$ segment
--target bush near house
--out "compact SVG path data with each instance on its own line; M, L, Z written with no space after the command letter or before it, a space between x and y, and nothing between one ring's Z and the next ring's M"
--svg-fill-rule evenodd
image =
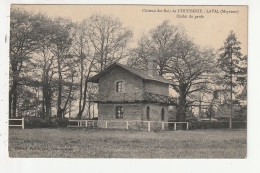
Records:
M24 118L25 122L25 128L52 128L67 127L68 123L68 119L66 118L60 119L62 118L51 118L46 120L46 119L38 117L26 117Z
M199 121L195 122L189 122L189 129L220 129L229 128L229 122L227 121L211 121L213 122L207 121ZM247 122L243 121L236 121L232 123L232 128L237 129L246 129L247 125Z

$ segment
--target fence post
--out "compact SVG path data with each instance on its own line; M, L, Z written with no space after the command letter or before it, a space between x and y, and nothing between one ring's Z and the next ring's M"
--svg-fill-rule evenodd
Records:
M150 131L150 121L148 121L148 131Z
M126 121L127 125L126 128L128 131L128 121Z
M22 129L24 129L24 118L22 118Z
M107 127L107 122L106 120L105 127L106 129Z
M164 122L162 122L162 130L164 130Z
M88 123L87 119L85 122L85 127L87 127Z
M189 122L187 122L187 131L189 128Z
M174 129L176 132L177 127L176 129L176 122L174 122Z

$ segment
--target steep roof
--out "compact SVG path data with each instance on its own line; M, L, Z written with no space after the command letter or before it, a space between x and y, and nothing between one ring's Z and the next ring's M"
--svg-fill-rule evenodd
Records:
M120 67L130 72L131 73L136 75L142 78L143 79L148 80L155 81L168 84L173 84L172 82L159 75L156 74L155 76L149 76L147 73L147 71L134 68L118 63L114 63L106 68L102 71L97 74L89 79L90 82L98 83L98 82L100 78L108 73L114 69L118 67Z

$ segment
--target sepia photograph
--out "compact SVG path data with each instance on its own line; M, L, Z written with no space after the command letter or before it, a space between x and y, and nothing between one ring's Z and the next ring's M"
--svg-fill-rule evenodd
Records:
M242 5L189 6L185 5L98 5L10 4L9 69L8 127L8 150L10 158L116 158L151 159L247 159L247 90L248 79L248 6Z

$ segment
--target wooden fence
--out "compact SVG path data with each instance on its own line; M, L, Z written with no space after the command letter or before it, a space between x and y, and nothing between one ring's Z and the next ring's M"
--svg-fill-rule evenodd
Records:
M153 121L140 121L136 120L132 121L120 121L106 120L102 120L105 124L104 128L107 129L117 129L117 127L115 126L109 127L109 124L114 123L122 123L126 125L123 125L126 130L128 130L131 123L147 123L147 131L151 131L151 123L153 123L160 124L161 128L161 130L165 131L165 124L174 124L174 128L173 128L176 132L177 128L177 124L186 124L186 128L188 131L189 127L189 122L171 122ZM69 122L74 122L74 125L69 124L67 127L98 127L98 123L100 120L69 120Z
M20 119L9 119L9 127L22 127L23 130L24 128L24 118ZM21 124L10 124L10 121L21 121Z
M67 127L98 127L98 120L69 120L69 124ZM70 122L74 123L75 124L71 124Z
M189 128L189 122L163 122L166 124L174 124L174 129L176 132L177 128L177 124L186 124L186 130L190 129ZM164 130L164 123L162 126L162 130Z

